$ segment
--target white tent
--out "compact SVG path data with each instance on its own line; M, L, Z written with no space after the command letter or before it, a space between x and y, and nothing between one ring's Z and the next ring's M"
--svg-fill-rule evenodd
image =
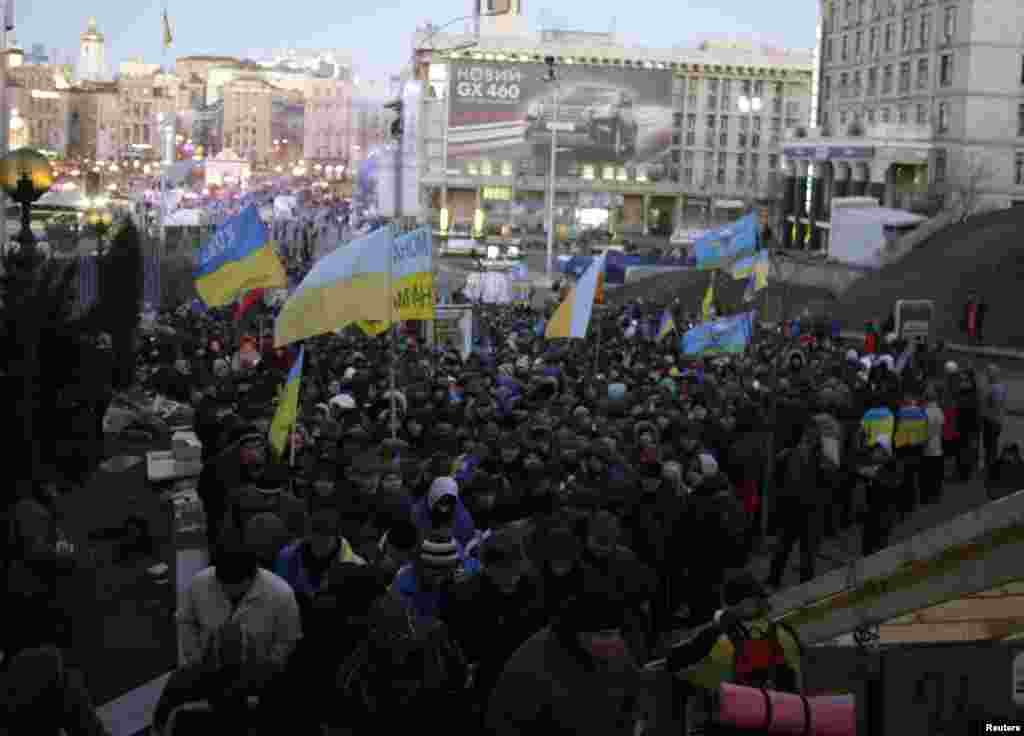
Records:
M832 215L829 255L840 262L879 268L882 264L881 254L887 243L886 228L904 228L916 226L927 218L907 211L882 207L854 208L833 208Z
M79 189L67 191L59 191L54 189L46 192L37 201L34 206L41 207L55 207L81 209L87 209L88 205L83 190Z

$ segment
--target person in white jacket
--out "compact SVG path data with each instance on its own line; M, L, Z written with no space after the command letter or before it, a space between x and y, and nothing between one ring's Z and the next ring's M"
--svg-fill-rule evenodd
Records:
M254 556L238 535L227 534L215 565L197 573L183 594L177 614L180 665L167 682L154 713L153 732L161 735L172 711L182 704L207 699L213 707L222 733L236 731L248 715L246 702L249 695L260 695L259 711L252 720L270 727L283 709L273 696L288 689L276 687L290 657L302 635L299 609L292 588L280 577L257 566Z

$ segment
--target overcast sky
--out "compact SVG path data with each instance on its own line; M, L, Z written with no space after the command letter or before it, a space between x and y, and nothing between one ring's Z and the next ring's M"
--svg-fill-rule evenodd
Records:
M195 0L166 0L176 42L165 58L197 54L244 55L254 50L284 47L343 49L349 51L362 74L397 73L409 57L411 33L427 20L440 25L471 12L470 0L438 0L428 3L405 0L379 0L359 3L334 0L295 0L285 3ZM768 3L745 0L632 0L627 3L599 0L523 0L531 27L550 26L590 31L615 29L625 43L658 47L689 45L705 37L725 37L795 48L813 47L817 3L813 0L774 0ZM79 36L93 14L106 37L108 64L114 72L119 62L140 55L150 62L162 61L161 2L117 0L90 0L83 2L34 3L29 0L15 0L16 40L26 49L37 43L77 58Z

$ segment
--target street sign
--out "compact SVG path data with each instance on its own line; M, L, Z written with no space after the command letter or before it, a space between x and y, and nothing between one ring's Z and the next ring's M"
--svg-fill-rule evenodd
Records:
M573 132L575 129L575 125L570 122L548 122L546 125L547 130L554 132Z

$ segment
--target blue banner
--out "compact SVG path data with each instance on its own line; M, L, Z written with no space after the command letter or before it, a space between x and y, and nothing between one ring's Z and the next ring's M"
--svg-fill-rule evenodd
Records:
M759 243L759 228L757 218L753 213L722 228L710 231L700 238L695 245L697 265L700 270L712 270L731 266L738 259L755 251Z
M746 313L700 324L686 332L681 339L680 347L682 354L698 356L708 356L738 354L745 350L752 337L754 312Z

